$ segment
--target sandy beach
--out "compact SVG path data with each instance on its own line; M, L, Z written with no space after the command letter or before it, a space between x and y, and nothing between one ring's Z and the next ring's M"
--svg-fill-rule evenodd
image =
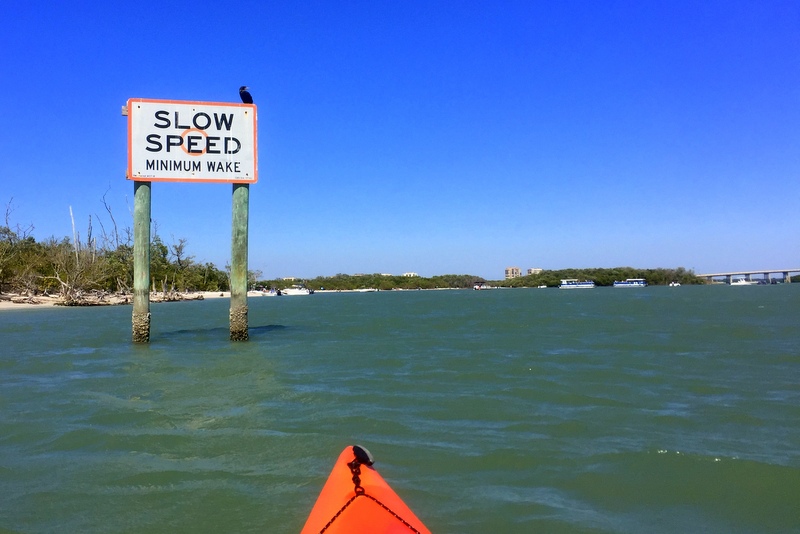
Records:
M61 302L59 298L50 296L40 296L30 297L13 294L2 294L0 297L0 311L4 310L32 308L54 306L57 302Z
M0 297L0 311L50 307L55 306L72 307L70 306L63 306L63 302L60 296L43 295L29 296L12 293L2 293ZM170 301L179 301L200 300L222 298L230 298L230 291L222 292L204 292L178 293L177 298L173 297L165 299L163 293L151 293L151 303L155 304ZM100 299L94 298L88 299L84 306L104 306L129 305L133 302L131 295L108 295ZM248 296L256 296L254 292L249 292Z

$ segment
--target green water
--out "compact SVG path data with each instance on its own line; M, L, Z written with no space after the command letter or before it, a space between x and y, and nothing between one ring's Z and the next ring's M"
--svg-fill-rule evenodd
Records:
M339 452L348 444L360 443L372 450L379 471L434 533L581 532L694 532L717 533L800 532L800 284L740 287L716 286L644 289L443 291L317 294L303 297L250 298L250 342L228 343L228 300L153 305L152 343L142 347L130 343L130 307L0 311L0 532L150 533L155 532L298 532Z

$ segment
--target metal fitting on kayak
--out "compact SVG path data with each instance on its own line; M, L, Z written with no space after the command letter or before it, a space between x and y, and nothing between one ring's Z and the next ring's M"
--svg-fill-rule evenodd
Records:
M371 453L367 449L362 446L358 445L354 445L352 448L355 456L355 461L359 461L357 462L371 467L374 463L374 459Z
M370 452L365 448L356 444L352 449L355 457L354 460L347 464L353 476L352 480L355 486L354 490L357 495L363 495L365 491L361 484L360 474L361 474L360 465L372 466L374 464L374 460Z

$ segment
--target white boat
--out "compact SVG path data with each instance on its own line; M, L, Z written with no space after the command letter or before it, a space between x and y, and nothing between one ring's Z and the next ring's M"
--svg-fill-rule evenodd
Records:
M619 287L623 288L630 287L646 287L647 284L645 279L634 278L636 279L627 279L624 281L614 281L613 287Z
M473 289L476 290L485 290L494 289L494 287L483 282L479 282L474 285Z
M756 285L759 283L756 281L747 280L743 278L737 278L739 279L732 280L730 284L732 286L743 286Z
M258 287L258 288L247 291L247 296L250 297L273 296L279 296L281 295L280 291L276 290L277 289L271 288L267 289L266 287Z
M294 285L291 287L280 290L281 295L287 296L308 295L312 294L314 292L303 286L299 285Z
M672 281L671 283L670 281L669 287L680 287L681 285L680 283L676 281Z
M576 279L562 279L558 289L590 289L595 287L594 281L580 281Z

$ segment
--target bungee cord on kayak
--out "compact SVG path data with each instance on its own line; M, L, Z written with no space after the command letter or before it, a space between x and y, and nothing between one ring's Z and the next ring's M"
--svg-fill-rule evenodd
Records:
M398 532L398 528L417 534L430 534L430 532L373 468L374 458L366 448L356 445L343 451L325 485L303 529L301 534L346 532L349 534L361 532ZM378 507L367 505L353 506L358 500L375 503ZM345 481L349 473L353 485L351 488ZM367 468L363 473L362 466Z

